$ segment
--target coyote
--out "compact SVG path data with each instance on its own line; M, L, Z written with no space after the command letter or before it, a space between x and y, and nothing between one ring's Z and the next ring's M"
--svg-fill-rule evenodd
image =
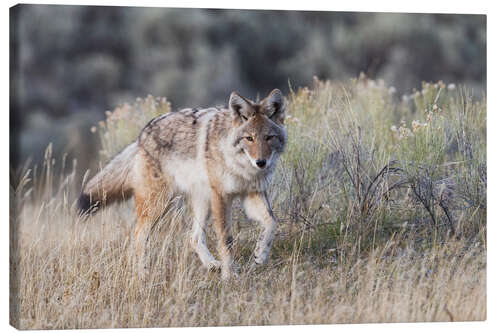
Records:
M151 120L142 130L137 139L116 156L85 185L78 201L78 207L81 214L89 214L107 204L135 196L137 222L135 233L135 247L140 258L144 257L144 248L152 226L162 215L165 209L167 193L184 195L191 205L193 226L190 242L205 268L221 270L223 279L236 274L233 262L233 238L231 232L231 208L235 198L241 199L247 216L259 223L263 230L258 240L254 253L254 264L263 264L268 258L276 227L276 222L266 193L278 160L286 147L287 135L284 124L285 114L285 103L280 91L276 88L262 101L254 102L234 92L230 95L228 108L186 109L162 115ZM211 216L218 240L217 247L221 261L216 260L207 248L205 231Z

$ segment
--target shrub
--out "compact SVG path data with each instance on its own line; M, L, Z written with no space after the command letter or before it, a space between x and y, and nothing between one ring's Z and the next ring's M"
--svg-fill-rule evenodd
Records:
M315 79L313 89L303 88L289 95L289 114L287 123L290 140L276 182L279 188L270 190L276 195L283 219L300 230L325 230L329 235L329 245L337 248L342 244L348 249L356 245L361 250L377 243L378 238L387 239L407 228L422 234L423 238L431 241L449 234L470 237L485 229L486 199L486 101L475 101L467 90L442 83L423 83L421 89L399 100L394 96L394 88L386 86L383 81L369 79L363 75L347 84ZM318 237L317 233L308 233L312 237Z

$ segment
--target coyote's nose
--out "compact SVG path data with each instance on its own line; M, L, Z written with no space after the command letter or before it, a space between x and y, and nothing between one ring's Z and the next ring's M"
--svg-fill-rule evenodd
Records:
M264 159L260 159L256 161L256 165L260 168L264 168L266 165L266 160Z

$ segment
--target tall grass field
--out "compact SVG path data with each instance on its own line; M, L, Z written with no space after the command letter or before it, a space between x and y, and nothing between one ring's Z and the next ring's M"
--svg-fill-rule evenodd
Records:
M411 93L400 97L395 88L362 76L349 82L314 81L311 87L290 91L287 97L287 128L289 141L268 192L279 225L269 261L263 267L251 268L252 251L259 233L258 226L245 217L238 205L233 213L236 263L239 268L239 277L222 282L219 273L206 271L189 245L190 214L181 197L156 226L150 244L153 264L147 277L140 277L134 268L134 230L135 218L132 201L107 207L87 220L77 217L75 204L83 180L74 173L76 162L53 156L48 146L44 164L11 171L10 317L12 325L21 329L45 329L241 325L361 323L440 321L474 321L486 319L486 97L455 84L425 83ZM103 164L135 138L142 127L154 116L173 111L167 99L148 97L108 112L106 120L88 130L101 137L101 150L96 152ZM209 229L209 246L215 254L215 234Z

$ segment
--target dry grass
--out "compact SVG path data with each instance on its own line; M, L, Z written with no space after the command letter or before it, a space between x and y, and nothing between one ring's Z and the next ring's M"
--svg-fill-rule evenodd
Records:
M473 102L461 110L461 95L438 93L440 85L414 96L412 105L393 102L390 90L379 83L362 79L344 87L328 82L316 82L312 90L303 89L290 95L289 146L277 173L270 193L280 224L269 263L256 271L249 271L248 263L257 236L256 227L238 212L234 213L237 252L235 258L240 267L240 277L223 283L218 274L205 271L188 245L189 217L182 203L163 219L151 243L155 261L150 275L143 281L134 274L133 241L134 216L131 202L106 209L86 221L76 219L73 200L81 185L73 173L56 180L51 171L53 160L49 153L47 163L38 170L21 170L11 191L11 323L21 329L232 325L299 324L486 320L486 238L485 163L485 102ZM406 131L399 121L425 120L429 106L420 96L435 94L428 98L447 116L430 120L424 129L414 127ZM386 165L395 169L390 172L381 172ZM419 189L422 201L415 194L415 188ZM459 176L461 183L450 181ZM389 129L396 123L397 131ZM114 146L105 146L111 152Z
M156 243L161 247L161 254L148 281L141 281L135 276L132 262L133 248L130 243L132 215L127 214L125 218L110 209L86 224L74 223L70 217L54 219L49 207L36 222L26 218L20 228L20 253L17 268L19 300L16 307L19 328L89 328L112 327L188 326L338 323L484 320L486 316L486 256L480 243L469 244L460 241L448 242L418 253L411 244L402 249L397 246L400 240L396 239L372 251L364 258L355 260L355 255L336 260L331 252L331 262L318 265L300 250L308 245L299 241L293 250L272 259L268 266L256 273L245 271L245 256L239 256L242 269L239 279L223 284L216 273L208 273L200 267L197 256L189 250L185 238L187 227L181 218L174 219L162 232L163 240ZM27 217L39 216L39 210L32 208L22 212Z

